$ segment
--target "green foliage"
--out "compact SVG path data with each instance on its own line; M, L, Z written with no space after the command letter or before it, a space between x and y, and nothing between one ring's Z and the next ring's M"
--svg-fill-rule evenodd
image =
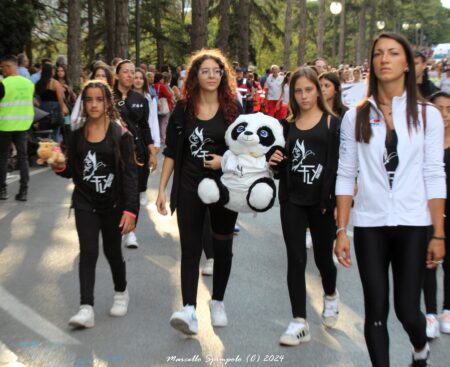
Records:
M385 30L392 30L402 33L414 44L416 39L416 31L412 26L407 30L402 29L402 23L415 24L421 22L424 39L422 44L428 46L439 43L450 42L450 10L443 8L439 0L346 0L347 18L345 50L345 60L350 63L354 62L356 55L356 45L359 32L359 11L364 1L369 5L366 15L366 21L364 59L369 45L369 25L372 17L375 22L382 19L386 24ZM25 1L0 0L0 7L2 11L0 27L0 53L21 51L32 26L33 30L32 46L35 58L49 56L53 58L66 52L67 18L67 0ZM192 3L188 0L141 0L141 26L140 33L142 62L157 64L156 39L163 45L163 63L174 65L184 63L190 54L191 11L182 10L182 4L188 6ZM250 45L249 54L250 64L256 65L260 73L273 63L281 64L283 59L284 37L284 28L286 0L250 0ZM295 67L297 60L297 48L299 36L306 37L306 51L305 60L310 61L316 57L316 41L319 7L317 1L307 1L307 29L300 34L298 19L300 11L298 1L293 1L292 18L292 35L290 53L291 67ZM95 53L97 58L104 58L105 28L103 1L94 1L94 27ZM237 60L240 39L238 19L239 10L239 0L230 0L230 31L228 56L232 60ZM325 13L324 54L328 62L332 62L332 43L334 35L339 36L339 16L333 16L329 9L330 1L326 1ZM208 47L215 47L219 29L220 13L220 0L209 0ZM87 0L81 0L83 8L82 17L82 64L87 65ZM130 0L129 39L131 57L135 56L135 0ZM157 28L155 20L159 13L162 25Z
M9 54L16 54L24 51L26 42L29 38L32 29L34 25L33 9L32 4L23 1L5 0L0 0L1 17L0 28L0 55Z

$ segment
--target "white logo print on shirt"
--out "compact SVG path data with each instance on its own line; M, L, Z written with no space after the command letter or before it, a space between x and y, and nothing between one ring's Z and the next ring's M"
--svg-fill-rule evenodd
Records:
M383 162L384 166L385 166L390 163L391 160L398 157L398 156L397 152L391 152L388 156L387 151L387 149L384 150L383 158ZM393 171L387 171L390 187L392 187L395 174L395 170Z
M102 162L97 162L96 153L89 150L84 160L83 180L95 184L96 192L99 193L105 193L107 188L111 187L115 175L111 173L107 176L104 175L100 176L96 176L95 174L98 169L107 166Z
M209 153L208 151L203 149L204 145L208 143L213 143L214 141L209 138L204 139L203 132L204 129L200 129L198 126L192 133L189 137L190 148L192 156L195 157L202 159Z
M303 174L303 182L307 184L313 184L313 180L318 180L324 167L320 164L316 165L304 165L303 162L309 155L316 155L312 150L306 150L305 146L304 141L300 143L298 138L292 151L292 162L291 171L296 173Z

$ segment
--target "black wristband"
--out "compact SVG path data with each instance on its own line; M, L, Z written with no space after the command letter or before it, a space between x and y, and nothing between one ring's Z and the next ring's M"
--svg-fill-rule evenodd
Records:
M446 239L446 237L431 236L433 237L431 238L437 240L441 240L445 241Z

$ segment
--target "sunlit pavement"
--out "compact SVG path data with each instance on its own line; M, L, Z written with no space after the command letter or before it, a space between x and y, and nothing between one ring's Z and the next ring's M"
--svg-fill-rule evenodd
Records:
M341 297L340 318L335 330L327 330L321 325L322 297L321 281L313 261L313 250L308 250L309 260L307 269L308 299L307 311L312 335L311 342L292 348L280 347L277 342L290 320L291 313L286 282L286 256L281 234L278 207L265 214L239 216L241 231L235 238L233 266L225 301L229 322L228 327L214 330L211 325L207 302L210 298L212 278L200 277L198 299L199 335L190 339L182 336L169 326L168 320L173 311L181 307L179 271L180 254L175 216L161 217L154 207L159 170L151 175L148 192L151 203L141 213L137 234L140 245L138 250L124 249L131 301L128 316L114 319L107 314L112 301L113 289L109 268L102 252L98 261L95 294L96 325L93 329L72 331L66 322L77 311L79 299L77 267L78 263L78 243L73 214L69 215L71 183L44 169L37 168L31 179L28 202L15 202L13 197L18 189L18 181L11 176L10 199L0 203L0 367L36 366L55 367L121 366L128 367L179 365L186 366L212 365L217 366L257 365L366 367L370 365L363 336L363 307L362 292L356 266L349 270L338 268L338 286ZM391 307L390 334L392 366L407 366L410 362L410 346L405 333L397 321ZM450 335L443 335L431 344L433 366L448 367L450 358ZM438 305L442 299L442 274L440 269Z

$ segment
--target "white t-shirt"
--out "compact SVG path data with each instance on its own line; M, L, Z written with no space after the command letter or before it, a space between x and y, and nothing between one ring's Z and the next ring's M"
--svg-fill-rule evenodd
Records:
M289 103L289 83L286 83L283 88L283 99L282 103L285 105L288 105Z
M277 100L280 98L282 90L282 83L284 78L283 76L279 74L275 79L272 74L270 75L269 75L266 81L267 91L267 100Z
M450 93L450 78L441 79L440 88L443 91L447 93Z

